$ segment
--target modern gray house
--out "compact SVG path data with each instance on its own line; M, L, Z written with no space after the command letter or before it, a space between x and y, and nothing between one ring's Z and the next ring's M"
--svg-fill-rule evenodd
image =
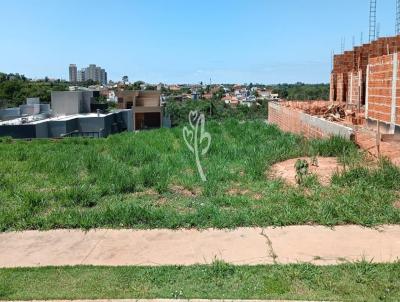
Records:
M107 113L90 113L91 104L94 100L95 91L63 91L61 92L52 92L51 97L51 110L49 104L40 104L39 99L28 99L26 105L22 105L18 108L13 108L0 110L0 136L8 136L21 139L40 138L51 138L74 137L106 137L111 134L118 133L124 131L133 131L134 126L132 109L121 110L117 110Z
M25 122L20 120L16 121L0 122L0 136L8 136L21 139L36 138L51 138L74 137L93 137L98 138L125 131L130 131L133 129L132 114L130 110L119 110L121 111L104 114L99 114L73 115L62 117L55 117L42 120L30 121Z
M41 104L39 98L27 98L26 104L14 108L0 109L0 121L5 121L33 115L44 117L49 117L51 112L50 111L50 104Z
M90 113L91 109L91 103L95 103L95 98L100 95L98 91L52 91L51 94L51 107L54 114L59 115L69 115L83 113Z

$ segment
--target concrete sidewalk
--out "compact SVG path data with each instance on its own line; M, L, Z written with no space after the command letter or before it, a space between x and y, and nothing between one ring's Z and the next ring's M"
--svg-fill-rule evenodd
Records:
M187 265L211 263L216 259L238 265L279 264L300 263L305 262L320 265L328 265L363 260L379 263L397 262L400 258L400 226L383 226L379 229L371 229L354 226L341 226L334 229L318 226L294 226L281 228L241 228L234 230L142 230L94 230L86 232L78 230L58 230L43 232L35 231L0 233L0 267L23 267L87 265L121 266L126 265L152 266L161 265Z

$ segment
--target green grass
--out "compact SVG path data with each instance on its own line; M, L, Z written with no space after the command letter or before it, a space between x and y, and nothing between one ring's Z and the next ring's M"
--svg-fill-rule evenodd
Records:
M363 263L321 267L309 265L296 265L282 266L278 265L249 267L243 266L232 266L219 262L209 266L169 267L81 267L0 269L0 299L17 300L71 299L144 298L208 298L231 299L288 299L311 300L360 301L400 301L400 264L378 265Z
M347 163L363 161L363 157L352 143L337 138L310 141L294 135L283 133L276 128L260 122L239 123L232 120L223 123L209 122L206 127L212 136L212 145L207 155L202 158L202 164L208 179L206 183L201 182L196 169L194 158L184 144L181 128L159 130L137 133L125 133L98 140L81 139L19 141L4 140L0 144L0 231L31 229L80 228L108 227L113 228L143 228L214 227L218 228L244 226L288 225L314 223L325 225L350 224L374 225L385 223L400 223L400 210L393 207L400 190L400 170L383 161L377 169L369 170L358 165L349 165L346 173L334 177L331 187L323 187L314 181L306 182L307 188L291 187L276 179L268 179L266 173L272 164L291 158L306 155L337 156ZM241 194L227 194L232 188Z

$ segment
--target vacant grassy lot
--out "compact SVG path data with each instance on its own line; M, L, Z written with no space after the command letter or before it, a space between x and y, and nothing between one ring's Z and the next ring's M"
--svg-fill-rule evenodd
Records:
M207 183L202 183L197 173L194 157L185 146L180 128L138 133L126 133L99 140L78 139L23 141L11 142L5 139L0 145L0 231L28 229L119 227L149 228L216 227L283 225L314 223L329 225L350 223L368 225L387 223L400 223L400 211L392 205L399 199L400 183L400 170L384 162L375 170L368 170L357 165L364 159L352 143L337 139L308 141L296 136L282 133L277 129L260 122L239 123L235 121L228 121L221 124L212 121L206 125L213 139L210 151L201 160L208 179ZM338 156L342 161L352 163L344 174L335 176L331 186L324 187L312 180L305 187L289 187L279 180L268 179L266 172L273 163L304 155Z
M0 269L0 300L61 299L142 298L205 298L236 299L279 299L349 301L400 301L400 264L384 265L375 265L364 263L325 267L319 267L308 265L237 267L218 262L210 266L170 267L80 267L25 269Z

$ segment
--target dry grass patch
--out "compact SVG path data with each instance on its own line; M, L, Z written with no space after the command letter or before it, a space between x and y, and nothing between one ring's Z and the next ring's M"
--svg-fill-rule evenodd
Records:
M234 196L232 197L239 196L247 196L255 200L259 200L263 199L264 196L260 193L258 192L254 192L254 190L252 190L245 188L241 188L239 184L237 184L225 192L229 196Z
M157 207L161 207L167 204L168 202L167 198L163 197L158 198L155 202L155 204Z
M196 197L200 195L202 193L200 188L195 188L190 190L182 186L178 185L174 185L170 187L170 191L175 194L177 194L186 197Z
M130 195L134 196L135 197L142 197L146 196L155 197L159 196L159 194L156 190L152 189L146 189L146 190L139 192L131 193Z
M251 191L247 189L237 188L232 188L228 190L227 193L230 196L240 196L249 195L250 192L251 194Z

